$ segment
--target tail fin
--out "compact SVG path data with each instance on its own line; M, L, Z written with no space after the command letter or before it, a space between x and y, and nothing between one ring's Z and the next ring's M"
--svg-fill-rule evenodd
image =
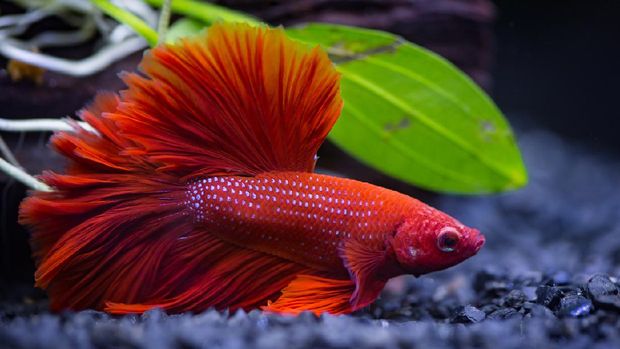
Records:
M119 94L101 94L80 116L97 131L92 133L75 125L75 132L60 132L53 137L52 146L69 160L66 174L44 173L41 179L56 190L50 193L35 192L21 204L20 222L33 227L32 246L37 265L36 284L48 290L54 309L107 308L115 312L141 311L153 305L164 305L175 311L215 306L246 307L263 303L305 268L229 245L194 227L184 208L185 182L190 177L227 174L251 175L270 170L312 171L316 152L337 118L343 103L339 97L338 76L324 52L288 41L281 29L253 28L243 25L213 25L207 34L184 40L180 44L156 47L147 54L140 66L144 75L126 74L123 78L129 88ZM240 287L239 281L223 280L227 275L248 277L263 270L261 288ZM213 292L226 287L226 282L233 282L235 294ZM255 261L256 269L239 270L246 261ZM231 264L224 263L227 255L237 257ZM203 263L184 265L189 258ZM213 298L200 298L204 292Z
M53 147L69 160L67 174L44 173L40 179L54 188L54 192L35 192L21 204L20 222L33 227L31 242L37 266L35 277L37 286L47 289L54 309L71 308L102 307L104 301L113 288L109 286L122 270L127 280L132 279L132 289L125 292L124 299L138 299L151 284L140 280L156 279L156 268L145 268L157 265L166 247L163 242L192 230L191 224L181 224L186 220L180 205L184 196L184 186L174 177L156 172L156 165L144 156L125 155L123 151L139 146L124 136L108 115L117 111L120 99L113 94L103 93L98 96L92 106L81 112L82 119L92 125L97 134L75 126L75 132L59 132L52 139Z

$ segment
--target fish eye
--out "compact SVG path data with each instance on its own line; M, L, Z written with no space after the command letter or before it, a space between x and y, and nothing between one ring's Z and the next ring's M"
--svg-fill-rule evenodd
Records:
M455 250L458 244L460 239L460 235L457 230L451 227L443 229L439 234L437 238L437 247L443 252L451 252Z

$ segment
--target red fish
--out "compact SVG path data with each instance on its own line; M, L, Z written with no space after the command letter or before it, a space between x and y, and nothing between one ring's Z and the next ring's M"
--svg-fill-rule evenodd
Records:
M95 308L114 313L133 313L159 307L171 312L200 311L210 307L237 309L259 308L281 313L315 312L348 313L374 302L388 279L401 274L418 275L450 267L477 253L485 238L477 231L411 197L367 183L313 173L317 150L342 111L338 75L324 51L288 40L281 29L217 23L205 34L155 48L146 54L138 72L121 76L128 87L119 94L102 93L79 116L97 132L75 126L74 132L58 132L52 138L52 146L69 161L66 174L46 172L40 178L56 190L32 193L21 205L21 222L33 228L31 243L37 264L36 285L47 290L53 310Z

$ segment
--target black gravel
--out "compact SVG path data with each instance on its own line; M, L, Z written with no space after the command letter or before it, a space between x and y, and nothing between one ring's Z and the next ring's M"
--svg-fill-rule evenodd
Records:
M198 314L167 315L157 309L140 316L113 317L96 311L70 312L52 315L47 311L45 298L33 293L0 303L0 348L200 348L471 348L620 348L620 245L620 168L617 159L567 142L547 133L536 131L522 133L521 142L530 172L530 186L518 192L480 198L444 197L437 200L436 205L486 233L487 245L478 256L450 270L418 278L400 278L389 284L379 301L368 308L350 316L315 316L308 313L298 317L278 316L257 311L229 313L211 310Z

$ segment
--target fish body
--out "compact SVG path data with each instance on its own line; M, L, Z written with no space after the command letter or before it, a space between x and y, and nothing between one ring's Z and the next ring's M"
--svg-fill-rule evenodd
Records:
M31 193L20 206L20 221L32 228L31 244L37 268L35 275L36 286L46 289L53 310L95 308L118 314L139 313L158 306L169 312L200 311L208 308L257 309L285 313L313 312L348 313L374 302L388 279L401 274L418 275L450 267L474 255L484 244L484 236L453 218L409 196L364 182L314 173L316 153L338 117L343 104L339 92L339 75L321 48L312 49L287 39L283 30L237 24L216 24L205 34L149 50L140 66L142 74L126 73L122 77L128 88L120 93L100 93L92 104L78 114L95 132L75 124L73 132L56 132L50 143L69 162L65 173L44 172L40 178L54 191Z
M382 247L403 220L406 213L425 209L421 202L400 193L370 184L349 179L313 173L295 172L271 172L252 177L213 177L195 180L188 187L186 204L195 222L223 239L239 245L275 255L310 267L336 273L347 274L339 252L347 240L356 239L369 245Z

